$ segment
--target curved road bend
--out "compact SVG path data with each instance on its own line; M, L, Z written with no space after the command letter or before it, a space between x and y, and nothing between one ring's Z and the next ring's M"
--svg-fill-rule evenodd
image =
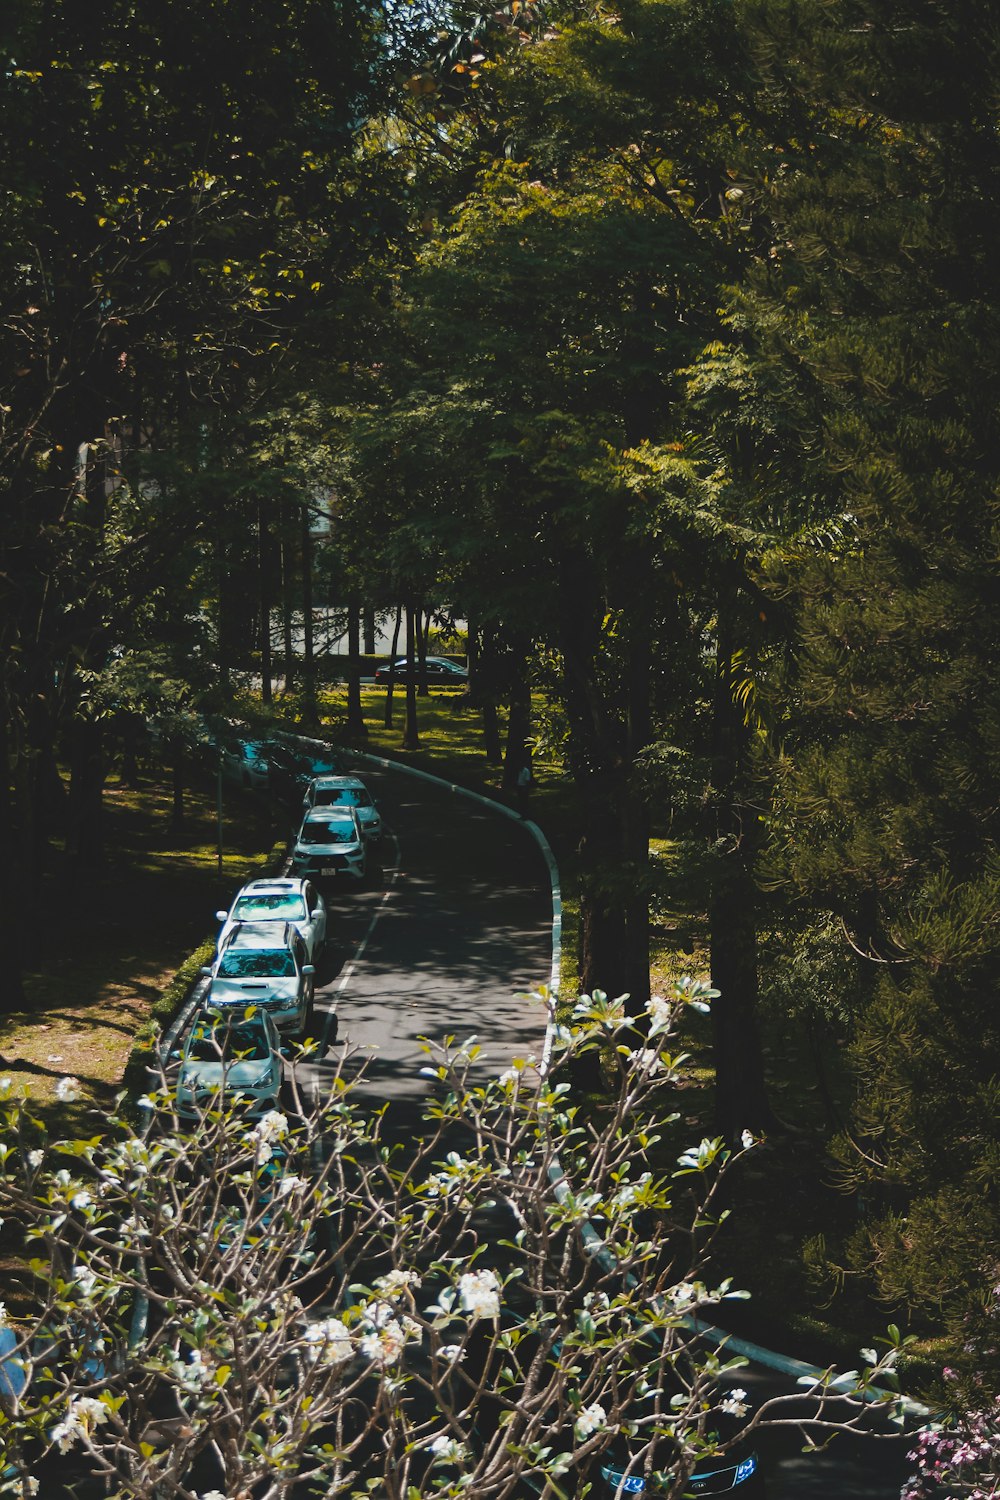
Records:
M514 1057L542 1051L546 1017L541 1005L522 996L548 981L551 964L551 892L547 866L534 840L520 824L451 791L404 774L364 767L363 773L379 805L386 832L371 852L368 878L359 889L345 880L327 889L330 935L317 986L317 1018L336 1009L339 1041L368 1059L362 1093L378 1105L391 1096L396 1129L414 1131L432 1083L419 1072L429 1061L418 1038L442 1042L449 1035L463 1041L474 1034L483 1050L482 1072L499 1074ZM310 1066L306 1081L318 1091L340 1055L339 1044L328 1059Z

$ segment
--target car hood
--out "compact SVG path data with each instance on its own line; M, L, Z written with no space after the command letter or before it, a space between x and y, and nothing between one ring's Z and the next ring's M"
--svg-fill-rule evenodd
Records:
M244 1004L266 1004L269 999L285 999L297 995L299 987L298 977L293 975L288 977L234 979L236 978L217 977L212 980L205 1003L209 1005L216 1003L228 1004L236 1002Z
M246 1059L229 1064L225 1070L222 1062L205 1061L189 1062L182 1066L178 1082L179 1089L186 1092L217 1089L225 1083L229 1089L255 1089L261 1087L271 1079L273 1062L269 1059L257 1060Z
M361 845L357 839L353 839L349 842L328 843L296 842L295 853L307 857L314 856L330 857L335 855L352 854L359 852Z

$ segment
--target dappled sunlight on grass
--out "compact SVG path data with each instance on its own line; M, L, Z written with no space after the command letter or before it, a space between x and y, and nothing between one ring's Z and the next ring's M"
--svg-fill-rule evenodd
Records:
M223 860L219 871L214 789L186 791L184 827L180 836L171 824L172 795L165 785L150 782L135 790L113 783L105 792L106 858L101 869L77 877L58 853L45 882L42 923L29 939L25 981L28 1008L0 1023L0 1067L53 1117L53 1128L66 1129L66 1109L107 1108L122 1078L135 1036L180 962L213 928L213 912L274 842L275 820L268 805L226 790ZM80 1079L84 1095L77 1106L57 1104L54 1089L63 1075Z

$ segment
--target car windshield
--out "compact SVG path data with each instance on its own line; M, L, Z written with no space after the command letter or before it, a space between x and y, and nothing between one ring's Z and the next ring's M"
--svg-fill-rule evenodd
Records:
M285 948L269 950L251 950L227 951L220 961L217 972L220 977L235 978L266 977L290 977L295 975L294 959L290 949Z
M282 918L292 921L302 920L306 915L305 906L301 895L294 893L262 893L239 897L234 907L232 915L235 920L246 921L262 918Z
M366 790L347 788L322 788L317 790L316 797L316 805L342 805L358 807L366 807L371 805L372 799Z
M301 832L301 842L309 844L329 844L355 841L355 833L353 823L339 822L309 822L304 825Z
M203 1061L263 1060L269 1057L271 1051L264 1029L258 1026L234 1027L230 1028L222 1026L217 1028L198 1026L193 1034L187 1052L188 1060Z

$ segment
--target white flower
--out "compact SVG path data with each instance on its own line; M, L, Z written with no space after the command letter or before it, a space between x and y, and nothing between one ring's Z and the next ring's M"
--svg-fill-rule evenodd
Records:
M650 996L647 1009L652 1024L650 1030L652 1034L670 1029L673 1019L673 1013L671 1005L663 995L654 994Z
M220 1490L214 1489L200 1496L200 1500L227 1500L227 1498Z
M157 1103L154 1098L147 1094L142 1096L137 1100L137 1104L140 1109L151 1111L157 1110Z
M384 1368L396 1363L402 1354L406 1341L406 1331L400 1322L394 1318L388 1318L362 1336L359 1347L364 1356Z
M719 1402L719 1410L730 1415L741 1417L747 1414L748 1408L746 1401L747 1391L735 1387L724 1399Z
M88 1297L92 1295L97 1284L97 1276L88 1266L79 1265L74 1268L73 1276L84 1296Z
M420 1287L421 1276L413 1270L394 1269L384 1276L377 1278L374 1284L376 1289L391 1297L397 1296L410 1286Z
M440 1433L428 1441L428 1448L435 1458L441 1461L461 1462L465 1458L467 1450L463 1444L446 1433Z
M466 1356L466 1351L459 1345L455 1344L443 1345L438 1351L438 1355L440 1359L450 1365L453 1365L464 1361Z
M637 1071L653 1076L664 1070L663 1060L657 1048L645 1048L631 1051L629 1055L633 1066Z
M320 1361L329 1364L338 1364L349 1360L353 1355L353 1345L348 1330L343 1322L336 1318L329 1318L312 1323L306 1328L304 1336L308 1346L307 1355L312 1362Z
M283 1139L288 1135L289 1125L286 1115L273 1109L264 1114L258 1124L257 1128L262 1137L268 1139Z
M740 188L736 187L732 187L726 190L725 196L728 201L739 201L744 195L744 191Z
M82 1210L90 1206L94 1200L89 1190L83 1189L73 1195L70 1201L73 1208L78 1210Z
M488 1268L480 1271L464 1273L459 1279L458 1288L462 1308L471 1313L473 1317L494 1318L499 1317L500 1305L499 1293L500 1283L495 1272Z
M213 1368L205 1362L202 1353L199 1349L191 1349L187 1363L179 1359L173 1362L172 1367L174 1375L180 1385L188 1391L197 1392L213 1379Z
M295 1174L288 1174L281 1179L278 1185L278 1189L279 1197L284 1197L307 1186L307 1182L305 1178Z
M580 1410L574 1424L574 1431L578 1440L583 1441L592 1434L607 1425L607 1414L604 1408L598 1403L594 1403Z
M82 1093L82 1087L77 1079L70 1077L63 1077L58 1082L55 1089L56 1098L65 1103L74 1102L80 1098Z
M27 1162L30 1169L35 1170L42 1164L44 1158L44 1152L39 1149L34 1149L27 1154Z
M0 1301L0 1326L5 1326L8 1322L8 1315L5 1302Z
M0 1097L9 1093L13 1087L13 1078L9 1075L0 1076Z
M51 1440L55 1442L62 1453L67 1452L74 1444L92 1433L96 1427L107 1421L110 1415L110 1409L102 1401L89 1397L77 1397L70 1401L65 1419L54 1427L50 1434Z
M744 1130L741 1135L741 1142L744 1149L749 1149L757 1143L753 1134L748 1130Z

